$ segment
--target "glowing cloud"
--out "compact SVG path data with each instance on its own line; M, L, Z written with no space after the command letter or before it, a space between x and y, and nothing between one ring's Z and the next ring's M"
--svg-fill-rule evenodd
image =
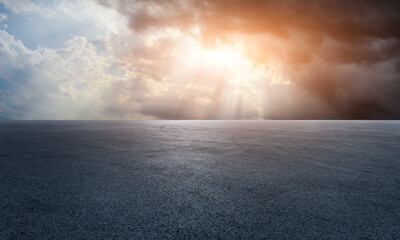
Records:
M361 1L283 1L267 0L233 1L161 0L146 1L110 0L32 2L27 0L17 2L2 0L0 5L4 11L0 13L0 118L33 119L259 119L385 119L400 118L400 60L399 1L380 3Z

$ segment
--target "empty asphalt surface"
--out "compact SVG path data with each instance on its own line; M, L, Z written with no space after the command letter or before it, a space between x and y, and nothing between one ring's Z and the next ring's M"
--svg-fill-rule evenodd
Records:
M35 121L7 122L0 122L0 239L236 239L400 239L400 121Z

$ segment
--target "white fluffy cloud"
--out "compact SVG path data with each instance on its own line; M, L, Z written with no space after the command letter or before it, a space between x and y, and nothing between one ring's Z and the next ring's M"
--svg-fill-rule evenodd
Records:
M106 72L110 66L106 57L98 55L95 46L82 37L75 37L67 42L65 48L55 49L41 48L33 51L25 48L23 44L1 29L0 34L0 72L3 91L7 93L0 98L4 106L2 111L7 113L11 118L22 119L78 119L95 118L104 103L101 98L103 93L115 78Z
M29 37L21 41L5 30L0 30L0 118L21 119L108 119L114 117L106 115L104 110L113 100L107 99L109 92L113 83L126 81L126 75L124 70L119 68L117 63L112 56L113 49L107 47L107 42L117 33L121 33L126 30L123 18L119 17L115 11L105 8L90 1L58 1L41 9L37 8L38 5L28 1L8 1L2 0L0 3L15 13L33 12L50 19L46 20L38 35L43 34L42 41L46 41L45 36L51 36L51 32L45 32L59 22L60 18L68 22L57 27L68 30L74 21L73 32L65 42L59 48L39 47L33 49L27 48L23 41L30 41ZM22 18L18 21L24 21L28 23L27 28L32 27L28 24L34 24L30 18ZM76 26L89 29L83 36L76 35L83 32ZM1 14L2 21L7 20L7 15ZM50 12L57 13L60 15L45 15ZM142 115L129 114L140 119Z

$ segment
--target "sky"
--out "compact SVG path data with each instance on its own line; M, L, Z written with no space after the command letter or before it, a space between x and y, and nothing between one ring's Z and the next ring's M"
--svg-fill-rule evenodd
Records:
M400 1L338 0L229 0L0 0L0 119L88 120L165 119L400 119Z

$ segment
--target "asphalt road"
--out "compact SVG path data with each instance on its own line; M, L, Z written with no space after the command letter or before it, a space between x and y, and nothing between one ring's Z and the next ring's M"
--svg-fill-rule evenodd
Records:
M0 239L291 239L400 239L400 121L30 121L12 122L2 121L0 125Z

